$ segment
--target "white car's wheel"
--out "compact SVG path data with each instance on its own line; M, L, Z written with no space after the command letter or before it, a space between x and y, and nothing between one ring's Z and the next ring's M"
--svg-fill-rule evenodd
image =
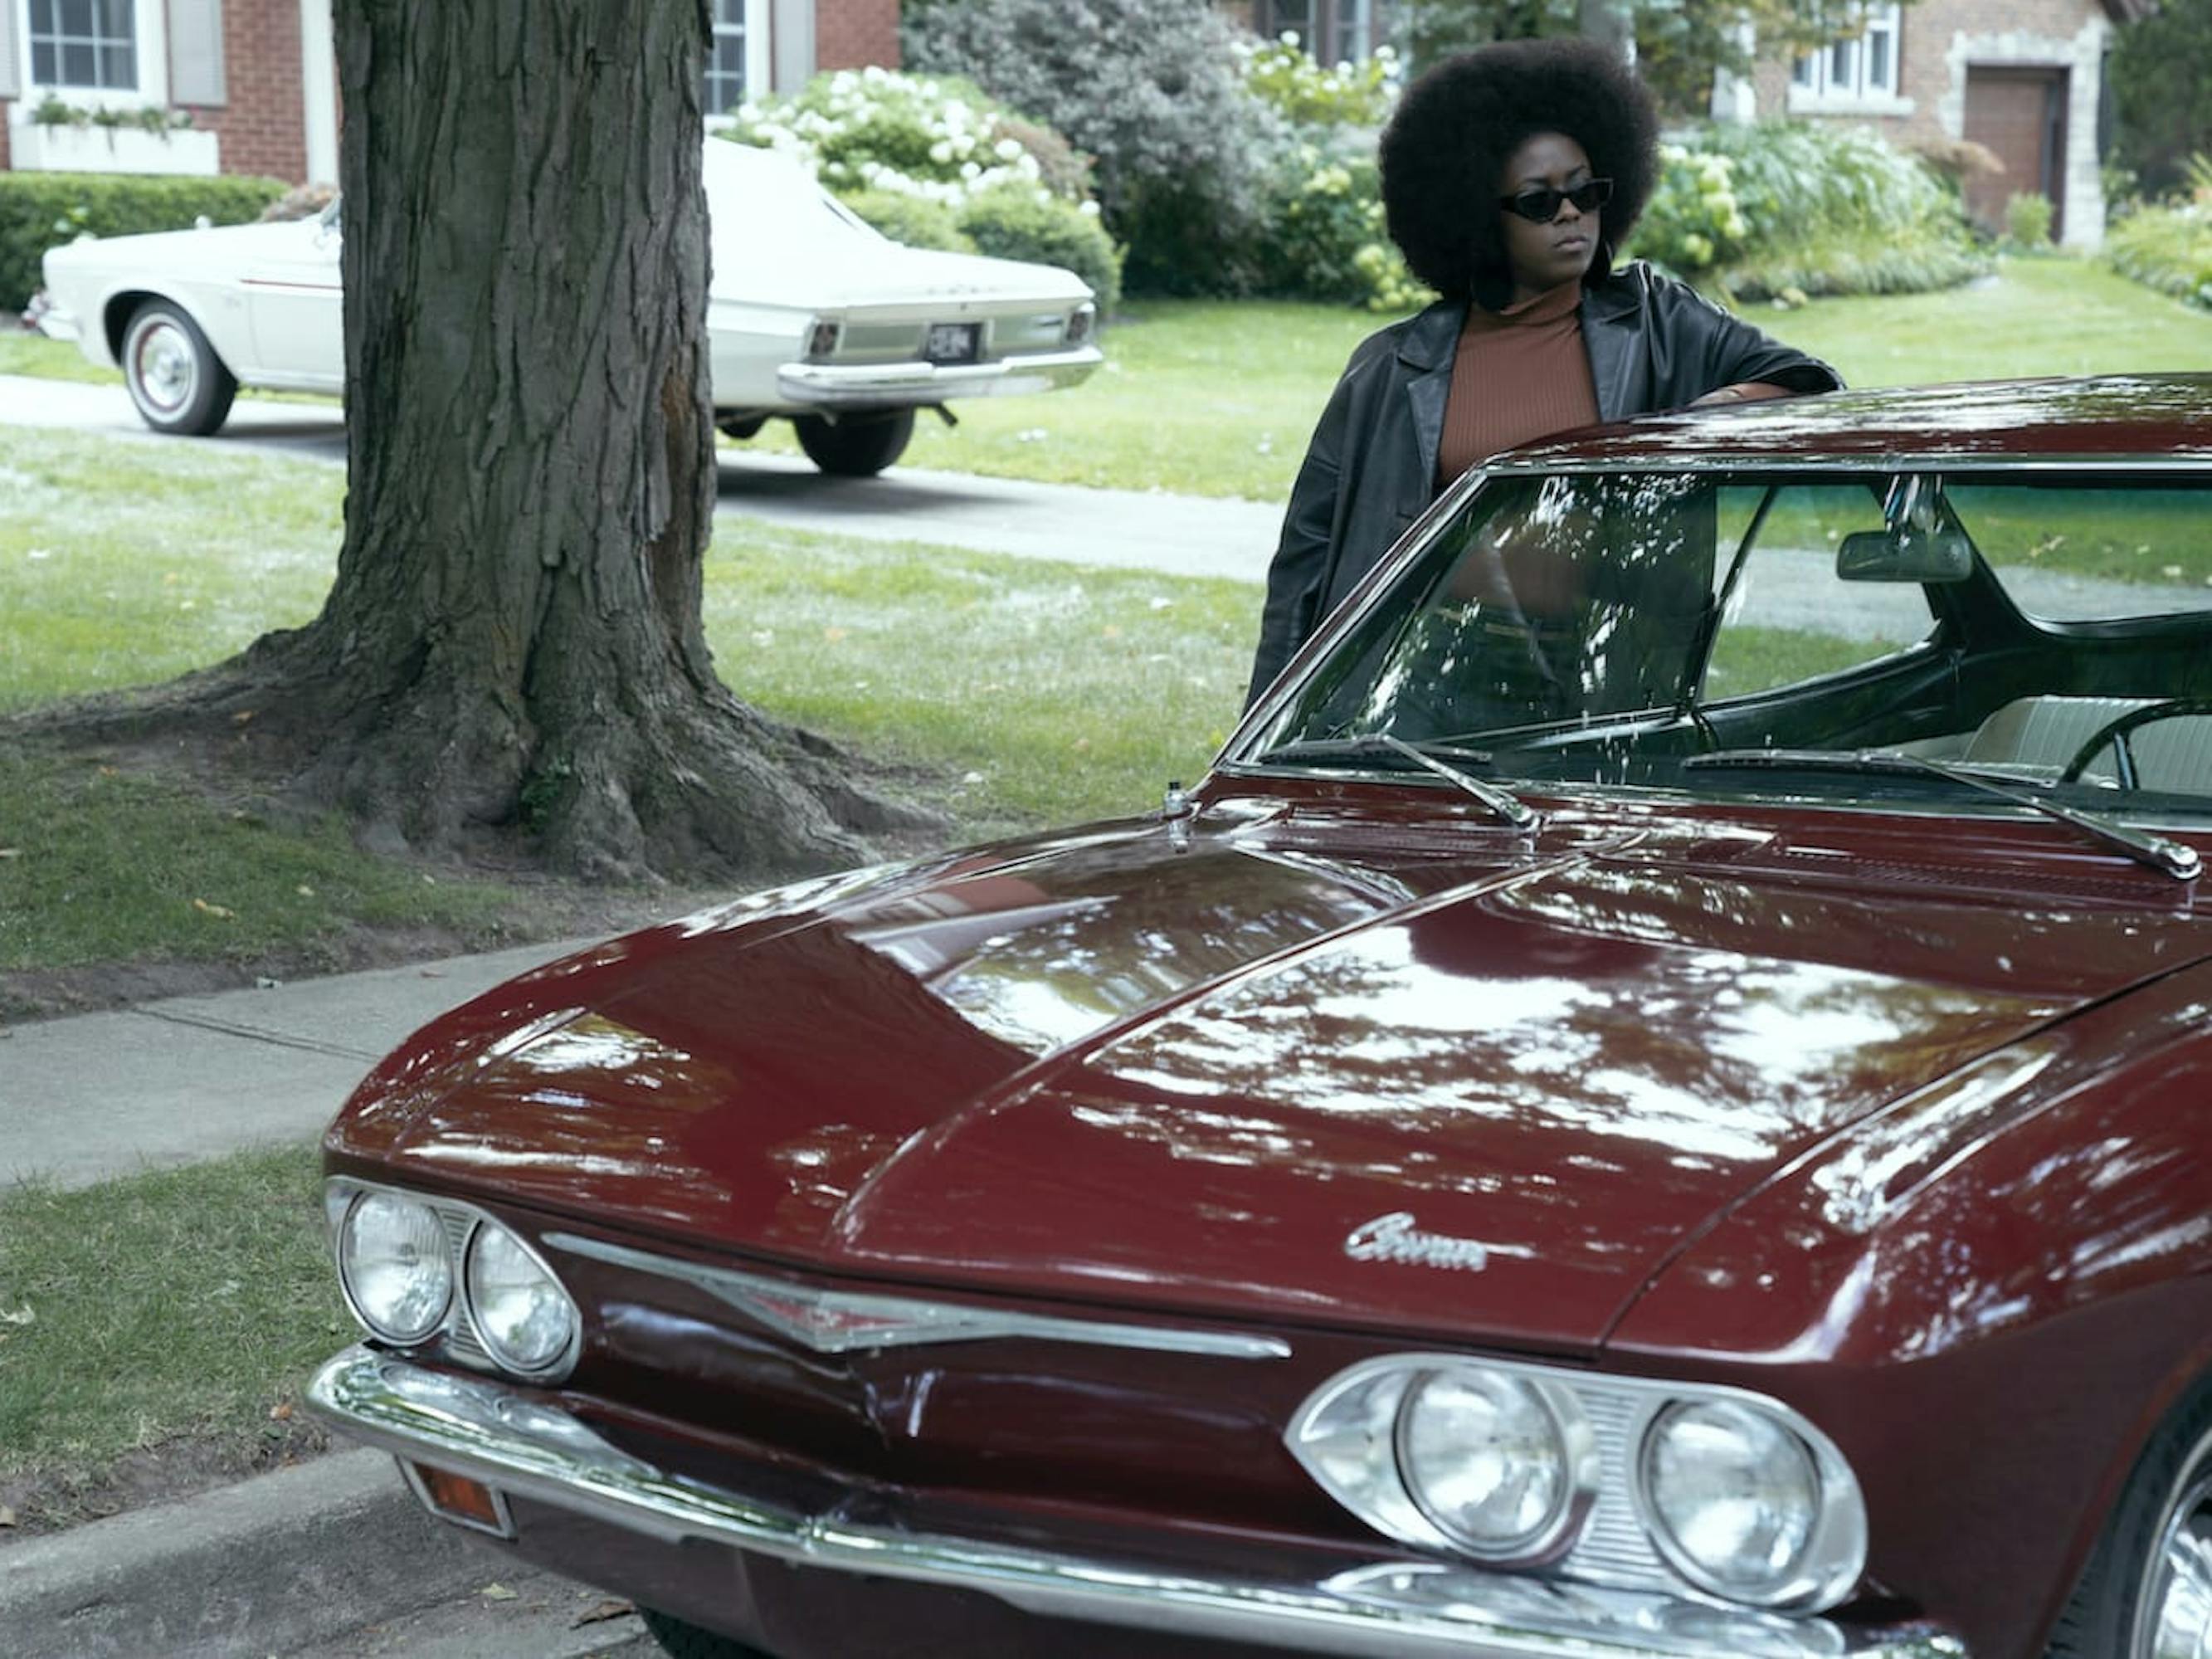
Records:
M915 427L915 411L906 410L880 416L848 416L834 422L821 416L797 416L793 422L801 448L821 471L837 477L871 477L893 464L908 446Z
M207 435L221 429L237 392L237 382L195 323L179 308L165 301L149 301L135 312L125 332L121 356L126 386L141 416L155 430L185 435Z

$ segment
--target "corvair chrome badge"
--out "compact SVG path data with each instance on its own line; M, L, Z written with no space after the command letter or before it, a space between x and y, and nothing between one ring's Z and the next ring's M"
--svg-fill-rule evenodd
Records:
M1386 1261L1480 1272L1487 1266L1490 1251L1481 1242L1420 1231L1412 1212L1397 1212L1377 1217L1358 1226L1345 1238L1345 1254L1359 1261Z

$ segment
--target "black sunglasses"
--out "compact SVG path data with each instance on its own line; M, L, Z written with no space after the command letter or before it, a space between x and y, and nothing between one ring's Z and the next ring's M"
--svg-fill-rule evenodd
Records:
M1588 213L1605 204L1610 198L1614 186L1611 179L1592 179L1565 191L1547 187L1534 187L1500 199L1501 208L1536 223L1549 223L1557 218L1564 204L1571 203L1580 212Z

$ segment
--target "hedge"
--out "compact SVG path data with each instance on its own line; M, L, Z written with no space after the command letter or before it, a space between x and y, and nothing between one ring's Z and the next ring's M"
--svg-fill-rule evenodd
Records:
M272 178L228 175L212 177L0 172L0 313L20 311L41 283L40 260L46 249L74 240L81 233L115 235L191 228L202 216L217 225L250 222L286 191L285 182Z

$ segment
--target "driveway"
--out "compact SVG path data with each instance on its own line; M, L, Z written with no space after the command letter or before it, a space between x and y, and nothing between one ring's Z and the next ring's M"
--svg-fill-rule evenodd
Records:
M874 539L926 542L1030 557L1261 582L1279 527L1280 507L1237 501L1052 485L900 467L872 479L829 478L801 459L726 447L720 452L719 513ZM347 452L342 416L335 401L240 397L222 434L204 440L162 437L144 428L122 387L0 375L0 422L75 428L136 443L189 443L290 453L342 465Z

